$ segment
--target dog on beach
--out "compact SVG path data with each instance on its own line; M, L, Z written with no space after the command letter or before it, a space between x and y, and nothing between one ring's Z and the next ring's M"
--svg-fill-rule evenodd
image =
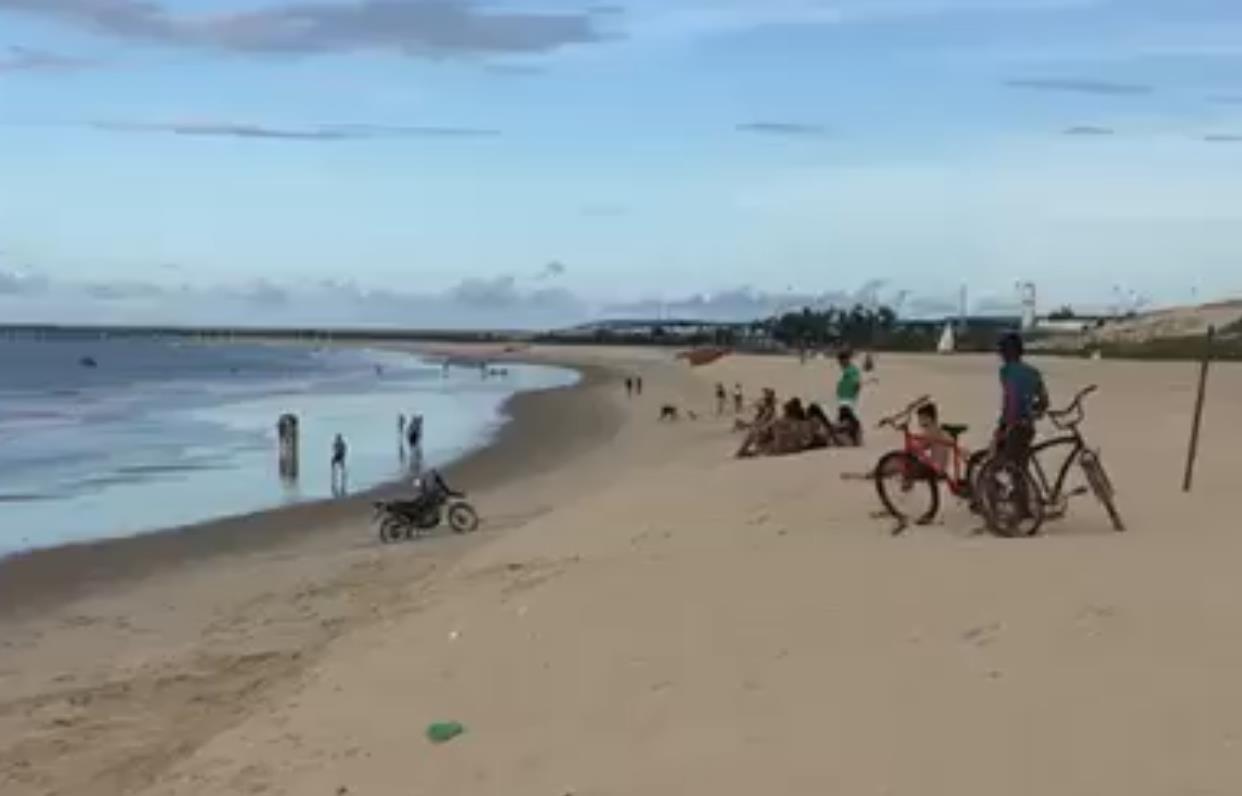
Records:
M676 405L670 404L666 404L661 407L659 418L660 422L678 422L681 418L682 412ZM688 419L693 421L698 419L697 413L691 410L687 410L685 414Z

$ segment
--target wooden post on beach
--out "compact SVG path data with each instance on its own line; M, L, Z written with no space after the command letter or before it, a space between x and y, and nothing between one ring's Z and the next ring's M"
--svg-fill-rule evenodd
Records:
M294 481L298 478L299 462L298 418L292 414L284 414L279 419L277 424L279 445L279 471L282 478L286 481Z
M1201 362L1196 400L1191 429L1183 486L1183 491L1189 493L1192 488L1195 462L1197 457L1197 452L1209 370L1212 358L1215 327L1209 326L1205 340L1205 344Z

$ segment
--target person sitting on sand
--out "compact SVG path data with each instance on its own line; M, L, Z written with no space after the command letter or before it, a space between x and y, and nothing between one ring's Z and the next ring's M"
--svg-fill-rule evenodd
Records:
M805 450L809 447L810 439L808 416L799 398L794 398L784 404L782 417L752 427L735 455L739 458L790 454Z
M807 406L806 415L808 427L808 448L818 449L842 444L838 430L829 419L820 404L812 403Z
M735 421L734 431L744 431L766 425L776 418L776 406L777 402L775 391L770 388L763 388L761 397L754 405L755 416L751 421L747 421L739 419Z

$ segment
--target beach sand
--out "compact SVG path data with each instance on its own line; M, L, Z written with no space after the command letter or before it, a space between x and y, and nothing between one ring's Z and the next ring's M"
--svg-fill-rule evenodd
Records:
M525 399L507 439L456 472L489 523L478 535L384 548L374 541L364 504L307 507L165 536L49 554L0 569L0 585L26 565L22 588L0 586L9 614L0 625L0 794L530 794L861 794L915 796L1236 794L1242 791L1242 635L1242 542L1235 510L1242 368L1221 365L1213 372L1195 492L1179 492L1196 372L1194 364L1039 360L1057 400L1097 382L1084 429L1111 471L1130 533L1113 533L1102 510L1084 496L1041 539L1001 540L984 536L961 506L947 506L942 523L891 537L871 484L840 477L863 471L896 440L870 428L866 449L823 451L779 459L736 461L732 418L715 419L711 388L717 380L825 401L832 391L831 363L735 356L693 371L666 352L577 348L526 350L522 358L588 365L591 376L580 388ZM863 404L869 420L923 392L936 396L945 419L975 423L969 440L980 443L995 414L997 384L992 357L883 357ZM439 747L422 737L429 722L462 721L467 734ZM699 420L660 424L655 418L663 402L696 410ZM618 383L622 373L644 375L645 396L628 402Z

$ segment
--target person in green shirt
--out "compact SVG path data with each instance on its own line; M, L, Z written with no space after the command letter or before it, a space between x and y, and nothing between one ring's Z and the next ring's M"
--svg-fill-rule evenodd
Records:
M836 396L838 407L838 421L847 438L855 445L862 445L862 426L858 416L858 404L862 387L862 376L860 370L853 362L853 353L848 349L843 349L837 354L841 372L836 387Z

